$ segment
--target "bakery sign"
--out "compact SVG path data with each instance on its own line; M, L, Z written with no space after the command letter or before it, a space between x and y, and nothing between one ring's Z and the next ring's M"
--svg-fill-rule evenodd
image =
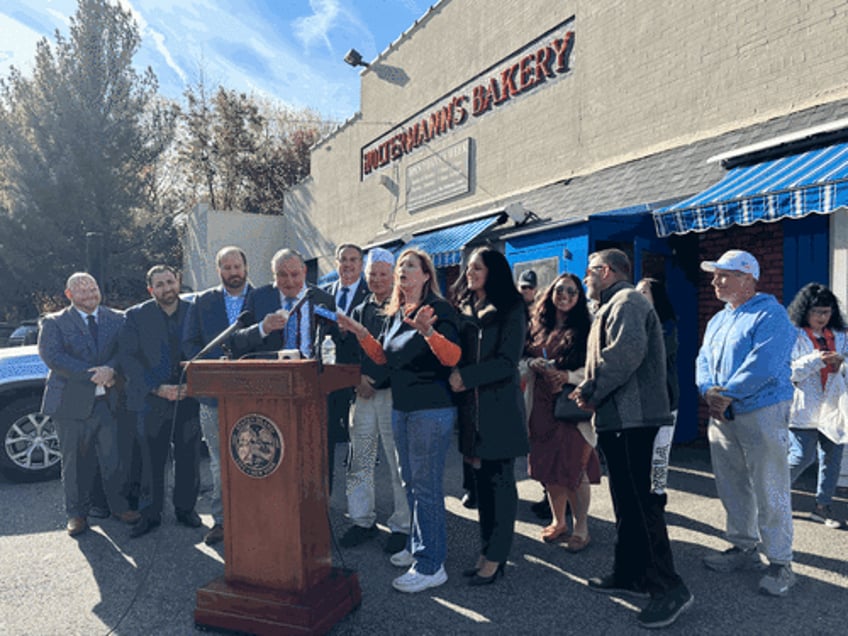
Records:
M361 175L363 179L375 171L400 159L436 138L447 134L468 123L473 118L479 118L504 106L512 100L557 80L570 71L569 60L574 43L573 16L490 67L464 84L362 148L361 153Z

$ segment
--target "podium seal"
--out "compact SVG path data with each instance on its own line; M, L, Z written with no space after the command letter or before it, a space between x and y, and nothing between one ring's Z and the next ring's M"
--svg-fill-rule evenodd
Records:
M238 468L246 475L253 478L265 478L272 474L280 465L284 450L283 438L277 426L273 421L262 415L253 413L243 416L234 425L230 439L230 451L231 457Z

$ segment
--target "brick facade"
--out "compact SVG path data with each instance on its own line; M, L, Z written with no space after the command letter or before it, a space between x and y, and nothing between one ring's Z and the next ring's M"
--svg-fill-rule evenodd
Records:
M435 224L449 216L486 206L497 208L504 199L711 139L746 126L754 126L810 108L847 99L845 25L848 20L848 4L835 0L801 3L796 0L717 0L711 2L636 0L613 3L590 0L499 2L492 0L440 0L361 73L361 112L312 150L312 178L302 186L298 219L305 219L322 241L301 237L321 260L321 274L332 269L332 246L344 240L366 244L390 228ZM360 150L431 106L573 16L574 42L569 73L519 95L393 163L360 180ZM465 138L473 139L471 185L468 193L411 213L406 207L407 171L411 164L437 154ZM656 200L694 192L666 192ZM666 174L652 176L659 183L667 182ZM646 199L624 203L630 205L650 202ZM307 234L302 226L291 231Z

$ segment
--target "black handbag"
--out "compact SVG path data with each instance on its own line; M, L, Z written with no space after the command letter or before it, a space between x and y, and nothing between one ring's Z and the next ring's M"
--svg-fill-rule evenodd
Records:
M563 390L557 397L554 409L554 415L555 419L568 423L575 423L590 420L594 412L581 409L574 400L570 400L568 396L575 390L576 385L567 383L563 385Z

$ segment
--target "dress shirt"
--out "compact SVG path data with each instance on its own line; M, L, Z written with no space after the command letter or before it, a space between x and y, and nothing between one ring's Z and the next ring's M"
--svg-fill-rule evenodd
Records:
M223 295L228 321L231 326L234 323L240 314L244 305L247 291L247 285L246 283L238 295L231 295L225 288L223 291Z

